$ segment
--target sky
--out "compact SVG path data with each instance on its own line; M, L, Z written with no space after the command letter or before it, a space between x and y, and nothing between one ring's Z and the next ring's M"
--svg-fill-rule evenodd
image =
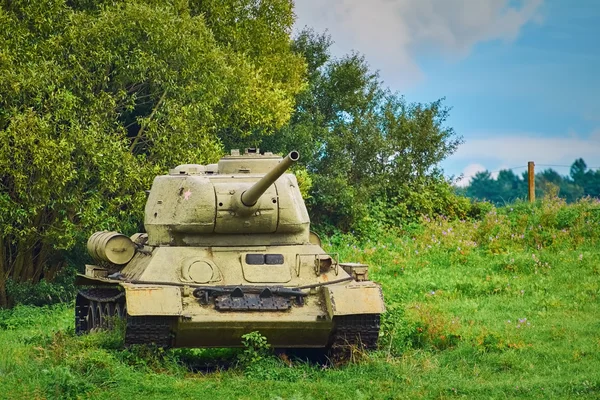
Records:
M429 102L445 97L445 104L452 108L448 123L465 141L456 152L441 164L447 176L464 177L456 183L464 186L476 172L484 170L493 171L516 167L515 173L523 172L528 161L535 161L536 172L551 167L565 176L575 158L583 158L589 167L600 167L600 0L295 0L296 30L309 26L319 32L328 31L333 41L332 52L337 58L354 51L364 54L372 69L378 71L385 86L405 96L408 101Z

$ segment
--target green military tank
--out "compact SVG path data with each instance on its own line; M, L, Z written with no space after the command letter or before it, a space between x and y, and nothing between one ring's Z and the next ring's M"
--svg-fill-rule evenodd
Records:
M249 148L242 154L235 149L216 164L204 165L189 164L178 166L166 175L156 177L149 192L145 212L145 232L129 237L116 232L97 232L88 240L88 250L97 265L86 265L85 274L78 275L77 284L84 287L77 294L75 316L76 332L80 334L100 329L110 329L117 317L125 320L125 344L153 344L163 347L240 347L243 334L259 330L273 347L334 349L353 344L368 349L376 348L380 326L380 316L385 310L381 287L368 279L368 266L356 263L340 263L337 255L324 252L317 234L311 233L309 217L295 176L285 171L299 159L299 153L293 150L285 158Z

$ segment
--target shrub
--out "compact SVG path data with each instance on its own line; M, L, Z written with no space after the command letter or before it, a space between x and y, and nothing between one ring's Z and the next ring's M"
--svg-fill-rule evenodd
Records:
M76 290L74 283L75 277L75 272L74 268L64 268L52 282L43 279L37 283L27 282L18 282L11 279L7 280L7 294L13 304L32 305L41 306L71 301L75 298Z

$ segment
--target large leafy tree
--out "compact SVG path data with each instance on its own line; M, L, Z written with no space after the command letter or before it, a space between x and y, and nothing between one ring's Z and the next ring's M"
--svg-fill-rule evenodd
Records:
M439 185L447 188L437 164L454 151L461 140L452 129L444 126L449 111L439 100L429 104L408 103L403 97L384 88L377 73L372 71L364 58L356 52L337 59L330 55L331 39L326 35L305 29L294 41L294 49L306 58L308 69L308 90L297 96L296 109L289 124L272 137L263 139L263 146L280 151L294 147L299 149L313 180L311 211L314 221L333 224L343 229L354 229L375 210L383 210L383 217L396 224L401 219L432 210L406 208L425 204L421 200L409 199L410 193ZM433 196L429 196L425 201L431 201Z
M289 34L293 20L291 1L238 0L234 2L200 1L114 1L19 0L0 2L0 184L0 305L6 305L5 280L35 281L55 273L64 263L65 252L82 243L92 230L113 229L129 232L137 229L142 216L144 193L154 175L182 162L213 162L221 154L223 145L250 135L260 137L271 134L287 122L293 107L294 98L303 88L304 63L301 56L291 51Z

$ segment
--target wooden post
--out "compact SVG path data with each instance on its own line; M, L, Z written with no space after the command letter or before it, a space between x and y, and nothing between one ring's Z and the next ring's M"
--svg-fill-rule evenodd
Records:
M534 167L535 165L533 161L529 161L528 164L528 196L529 202L535 202L535 176Z

